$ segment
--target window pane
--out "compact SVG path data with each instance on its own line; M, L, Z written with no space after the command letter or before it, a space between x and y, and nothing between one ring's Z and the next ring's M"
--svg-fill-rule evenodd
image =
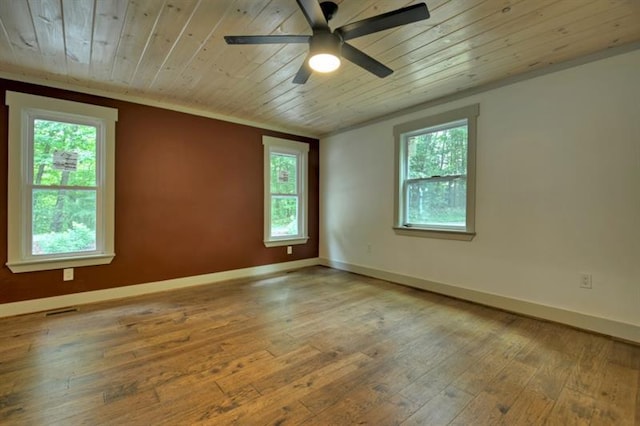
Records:
M458 178L449 180L420 181L407 184L407 222L411 224L446 226L459 226L464 227L466 223L466 201L467 185L466 178Z
M278 153L271 153L270 161L271 181L271 194L297 194L297 157L298 156Z
M96 164L97 128L93 126L38 119L34 119L33 159L33 185L96 186Z
M273 196L271 199L271 236L295 236L299 234L298 225L298 196Z
M32 218L32 255L38 255L55 254L88 251L96 250L96 190L53 190L33 189Z
M424 178L434 176L459 175L466 175L467 165L467 123L459 126L425 133L407 138L407 179Z

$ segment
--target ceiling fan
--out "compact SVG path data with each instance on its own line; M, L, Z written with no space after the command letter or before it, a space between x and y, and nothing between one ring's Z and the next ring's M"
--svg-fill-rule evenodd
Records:
M385 77L391 74L393 70L346 42L351 39L411 23L430 18L429 10L424 2L382 14L359 21L331 30L328 23L337 11L338 5L332 1L319 2L315 0L296 0L299 6L312 29L312 35L262 35L224 36L226 43L231 45L258 44L309 43L309 53L293 80L293 84L305 84L313 71L324 72L332 72L340 66L340 57L344 58L381 78Z

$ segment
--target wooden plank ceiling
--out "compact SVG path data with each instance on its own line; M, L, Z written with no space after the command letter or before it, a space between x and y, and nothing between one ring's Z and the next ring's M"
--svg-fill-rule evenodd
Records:
M370 120L408 107L533 70L619 46L635 46L640 39L640 0L427 0L431 19L352 40L352 44L396 71L383 80L348 62L331 75L313 75L305 86L291 83L307 52L306 44L243 46L226 46L223 35L284 34L310 34L309 26L294 0L0 0L0 70L6 75L34 81L46 80L81 90L107 91L116 95L131 95L316 135L320 135ZM340 8L330 24L333 28L418 2L394 0L336 0Z

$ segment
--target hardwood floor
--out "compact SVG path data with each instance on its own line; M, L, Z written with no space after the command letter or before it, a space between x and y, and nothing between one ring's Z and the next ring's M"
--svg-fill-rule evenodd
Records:
M321 267L314 267L277 276L248 281L226 283L78 307L78 311L49 316L36 314L0 319L0 425L188 424L421 425L526 425L551 424L640 425L640 348L601 336L351 274Z

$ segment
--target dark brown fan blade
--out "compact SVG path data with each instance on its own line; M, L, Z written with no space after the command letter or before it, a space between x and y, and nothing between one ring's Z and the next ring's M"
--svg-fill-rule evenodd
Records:
M308 43L311 36L301 35L256 35L254 36L224 36L226 43L232 45L241 44L274 44L297 43Z
M296 0L309 24L313 30L329 30L329 26L321 8L317 0Z
M341 35L343 40L345 41L373 33L400 26L429 18L430 16L428 9L425 3L420 3L359 21L345 25L335 30L335 32Z
M393 70L356 48L346 43L344 43L342 47L342 56L346 59L374 74L379 77L383 78L393 73Z
M312 73L312 69L309 67L308 62L308 56L307 56L304 61L293 80L293 83L298 84L305 84L309 78Z

